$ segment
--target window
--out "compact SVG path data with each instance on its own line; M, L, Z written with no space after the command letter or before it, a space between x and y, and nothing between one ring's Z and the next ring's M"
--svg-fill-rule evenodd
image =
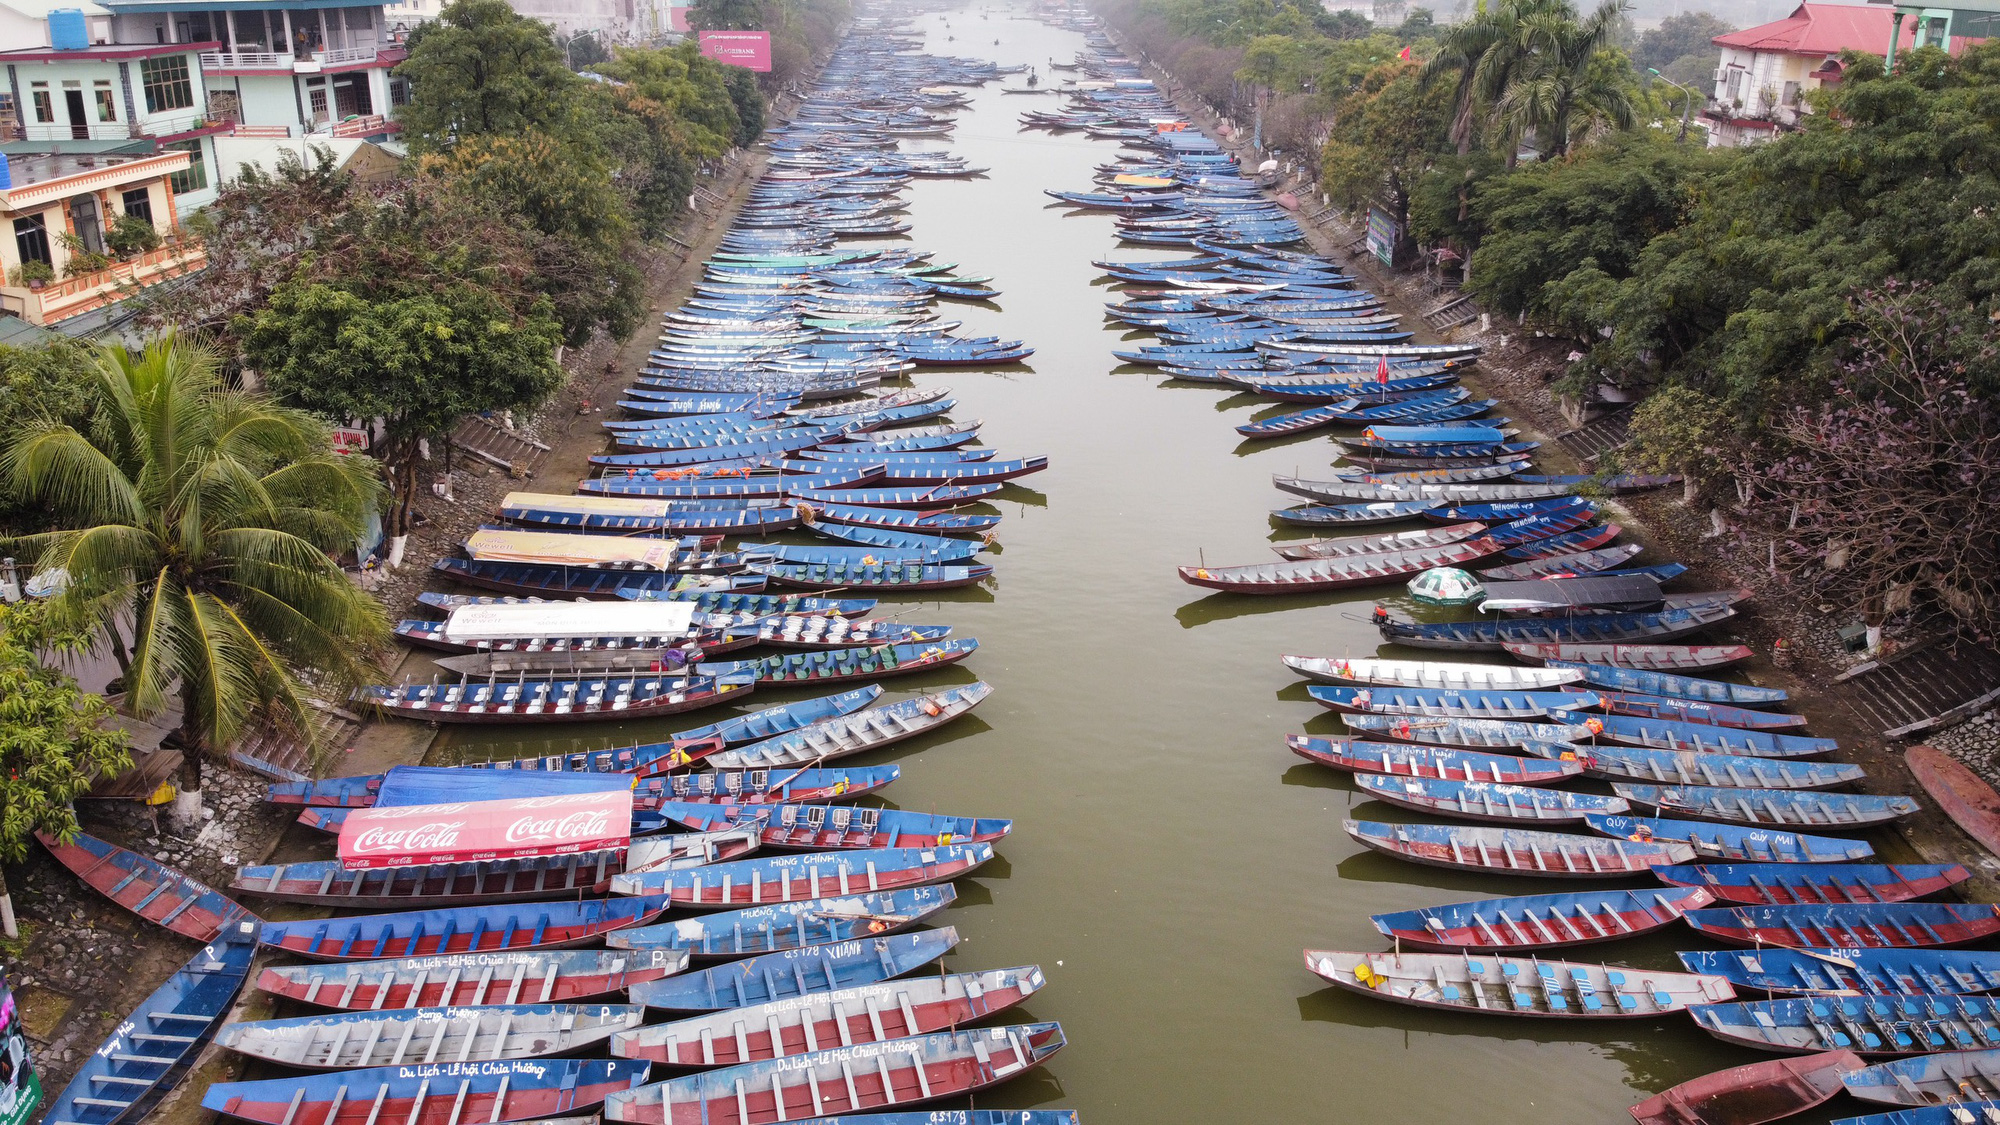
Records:
M140 69L147 111L151 114L192 107L194 100L187 62L186 55L173 55L160 58L141 60Z
M141 218L149 222L153 221L150 190L145 187L122 192L122 209L124 214Z
M113 122L117 121L114 92L107 81L96 84L94 91L99 122Z
M1800 84L1795 81L1786 81L1783 86L1781 97L1781 104L1787 106L1797 106L1800 101Z
M32 96L35 109L35 118L38 123L52 123L54 119L51 94L44 83L35 83L32 92Z
M17 245L18 256L22 262L37 261L47 264L53 264L44 216L37 214L14 220L13 227Z
M163 150L189 152L192 160L186 170L170 175L170 182L174 192L181 193L203 190L209 185L200 137L191 140L162 144Z
M390 102L393 107L404 107L409 101L409 84L406 78L394 77L389 80L389 94Z
M322 87L317 89L309 89L307 93L309 116L313 124L318 124L326 122L328 113L327 91Z

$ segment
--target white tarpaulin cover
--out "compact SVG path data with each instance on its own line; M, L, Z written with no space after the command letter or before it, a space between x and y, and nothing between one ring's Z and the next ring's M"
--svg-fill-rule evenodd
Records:
M676 637L688 632L699 610L693 601L619 601L615 602L554 602L468 605L454 610L447 622L444 635L455 643L518 638L665 636Z

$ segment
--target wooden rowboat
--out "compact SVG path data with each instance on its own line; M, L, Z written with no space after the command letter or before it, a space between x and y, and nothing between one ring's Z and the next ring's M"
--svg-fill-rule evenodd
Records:
M1823 827L1861 829L1888 823L1919 811L1917 802L1908 797L1861 794L1842 794L1749 788L1672 787L1614 784L1614 792L1636 804L1654 807L1663 812L1728 823L1783 827Z
M642 1087L606 1100L606 1121L660 1125L739 1125L796 1119L800 1114L843 1115L894 1108L973 1093L1039 1067L1065 1044L1062 1029L1052 1022L933 1034L825 1050L794 1057L742 1064ZM858 1121L851 1116L821 1116L819 1121ZM1017 1111L1006 1118L1012 1123L1023 1115Z
M1603 574L1607 574L1643 552L1643 546L1628 543L1518 562L1484 569L1479 576L1483 581L1504 581L1565 578Z
M792 687L876 679L926 672L953 664L973 654L979 646L975 638L937 640L911 644L888 644L790 653L727 663L702 663L696 671L728 684L748 675L761 685Z
M1582 766L1574 763L1406 744L1369 742L1352 739L1289 735L1286 743L1293 752L1306 760L1344 772L1522 785L1553 785L1581 775Z
M351 961L447 953L549 949L588 943L615 929L648 923L668 908L664 897L602 899L519 905L505 904L263 924L260 943L315 960Z
M1727 786L1775 789L1825 789L1852 785L1864 779L1866 772L1856 765L1724 754L1693 753L1610 745L1573 746L1529 745L1530 754L1575 755L1589 776L1620 780L1633 780L1684 786Z
M1339 558L1390 553L1405 550L1445 546L1470 539L1487 529L1487 525L1475 521L1395 533L1314 540L1305 543L1275 545L1273 549L1281 558L1292 561Z
M1639 670L1672 673L1724 667L1750 659L1755 653L1746 645L1599 644L1587 643L1510 643L1501 646L1511 655L1532 664L1544 664L1550 662L1599 664Z
M1690 1006L1734 1000L1735 992L1726 980L1701 974L1644 970L1599 964L1501 956L1402 952L1376 953L1306 950L1305 960L1308 970L1341 988L1397 1003L1471 1013L1548 1018L1640 1018L1687 1010Z
M1831 753L1840 748L1836 740L1773 732L1712 726L1706 724L1609 714L1553 713L1554 721L1593 724L1596 741L1660 750L1743 755L1772 758L1801 758Z
M35 835L52 856L89 886L140 917L196 941L210 942L241 921L261 921L246 909L218 891L158 861L78 831L65 843L42 832Z
M1757 730L1777 730L1800 727L1807 723L1804 716L1691 700L1670 698L1630 692L1605 690L1598 692L1596 710L1612 715Z
M277 966L264 969L255 983L261 991L320 1007L352 1010L502 1004L571 1002L624 991L634 985L682 971L690 960L684 952L649 950L636 952L565 951L452 954L354 963Z
M1563 660L1543 660L1544 668L1576 670L1583 675L1583 682L1594 688L1741 707L1764 708L1784 703L1789 695L1784 689L1753 686L1644 670Z
M827 719L750 745L711 756L708 763L720 769L783 770L842 758L926 734L968 713L992 694L992 686L982 681Z
M1467 663L1447 663L1369 658L1328 658L1287 655L1280 658L1285 665L1312 679L1334 684L1440 691L1547 691L1582 682L1585 676L1574 670L1538 669Z
M202 1107L261 1125L346 1125L371 1120L393 1121L409 1125L449 1125L473 1120L487 1125L543 1119L589 1109L614 1093L638 1087L646 1078L649 1064L627 1060L520 1060L492 1062L451 1062L419 1067L383 1067L246 1082L213 1083L202 1100Z
M645 1010L634 1005L524 1004L512 1005L416 1008L324 1014L287 1019L239 1022L222 1029L215 1042L244 1056L302 1069L331 1070L378 1066L521 1059L583 1052L619 1031L640 1026Z
M915 977L811 994L620 1032L609 1044L611 1054L689 1068L722 1066L809 1053L828 1045L876 1042L944 1031L983 1019L1022 1002L1046 985L1039 966L983 972Z
M2000 991L2000 953L1933 949L1767 949L1682 952L1677 955L1690 971L1722 975L1740 989L1780 993L1956 996Z
M424 721L478 724L571 722L670 715L747 698L758 682L749 674L730 679L655 673L580 679L525 679L512 683L501 681L420 684L365 687L357 698L393 714Z
M1816 996L1801 998L1721 1004L1695 1008L1691 1013L1700 1027L1720 1040L1787 1055L1849 1049L1862 1056L1892 1056L1983 1048L2000 1039L1992 1029L2000 1026L2000 999L1986 996L1957 996L1942 1004L1933 996Z
M2000 794L1964 765L1936 748L1921 745L1909 748L1904 758L1918 783L1952 821L1990 852L2000 855Z
M1704 864L1681 868L1655 868L1655 875L1668 884L1707 887L1722 902L1783 905L1905 902L1934 896L1970 878L1970 871L1958 864L1909 865L1829 864L1752 864Z
M1704 935L1727 944L1800 948L1933 948L1963 945L2000 934L2000 908L1989 904L1902 902L1823 905L1738 905L1689 912L1689 923Z
M1590 813L1613 814L1628 810L1629 804L1620 798L1525 786L1374 774L1357 774L1354 779L1357 789L1368 796L1397 806L1461 820L1498 823L1534 822L1544 824L1579 823Z
M1577 720L1539 723L1483 719L1433 718L1390 715L1350 714L1343 716L1343 723L1358 734L1389 740L1466 749L1512 752L1536 744L1567 744L1587 739L1592 731Z
M957 843L991 843L1011 833L1012 820L943 815L895 809L853 808L837 805L782 805L774 807L743 806L724 803L663 802L657 811L670 821L699 832L722 831L750 824L759 826L764 847L791 850L828 850L939 846Z
M1228 592L1267 595L1292 594L1395 583L1430 568L1459 565L1493 554L1500 546L1486 537L1439 546L1413 548L1346 557L1228 567L1184 566L1177 569L1181 579L1189 584Z
M1713 896L1701 887L1639 890L1599 891L1504 897L1373 915L1371 920L1381 934L1403 947L1441 951L1478 950L1540 950L1596 943L1641 935L1669 925L1713 901Z
M966 875L993 858L994 850L990 843L936 847L908 847L770 856L678 872L642 872L613 878L614 894L664 894L675 907L719 909L841 896L941 883Z
M683 1012L713 1012L880 982L912 973L938 960L956 946L960 936L950 926L907 934L889 935L775 952L634 986L630 999L653 1009Z
M1932 1114L1897 1114L1851 1120L1905 1122L1933 1116L1941 1124L1992 1119L1997 1108L1982 1103L2000 1102L2000 1047L1988 1047L1982 1050L1952 1050L1918 1057L1888 1061L1845 1073L1842 1081L1847 1092L1864 1101L1897 1106L1952 1106L1952 1111Z
M1399 824L1347 820L1342 827L1351 837L1370 849L1413 862L1452 869L1497 872L1545 878L1584 879L1618 878L1646 873L1651 867L1689 862L1693 853L1686 845L1672 842L1645 843L1509 828Z
M1872 846L1861 840L1800 834L1761 827L1747 827L1694 821L1617 815L1599 816L1594 814L1585 817L1592 830L1610 837L1638 841L1671 840L1686 843L1704 860L1727 860L1760 863L1845 863L1865 861L1875 855Z
M69 1084L51 1101L42 1119L53 1125L110 1125L140 1121L179 1082L232 1006L245 981L256 950L254 938L255 921L246 916L234 921L220 939L201 949L116 1026L110 1037L85 1057ZM15 1065L26 1067L23 1057Z
M1639 1125L1757 1125L1798 1114L1826 1102L1842 1091L1843 1076L1864 1066L1860 1057L1845 1050L1748 1064L1702 1076L1680 1084L1631 1107L1630 1112Z
M817 945L862 939L906 929L950 906L957 896L954 887L941 885L838 898L809 900L722 912L618 931L606 937L611 948L642 949L661 948L684 951L697 960L731 959Z
M1425 624L1399 620L1378 611L1373 620L1384 642L1417 647L1463 651L1514 651L1508 646L1535 643L1570 643L1621 642L1652 638L1665 639L1694 633L1731 619L1736 611L1728 605L1702 604L1685 609L1667 609L1656 613L1590 614L1559 618L1534 617Z
M1307 688L1308 697L1335 713L1434 719L1521 720L1544 717L1552 710L1576 710L1591 707L1598 697L1594 694L1484 690L1469 691L1366 687L1360 688L1314 685Z

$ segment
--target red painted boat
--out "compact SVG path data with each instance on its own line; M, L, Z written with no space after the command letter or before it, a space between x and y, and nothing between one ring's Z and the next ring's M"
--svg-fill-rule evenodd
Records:
M663 894L675 908L724 909L767 905L931 885L958 879L991 860L995 853L990 842L930 848L901 848L779 855L673 872L628 874L612 880L615 894Z
M1704 888L1654 888L1645 890L1587 891L1485 899L1375 915L1371 920L1381 934L1397 943L1395 947L1450 952L1473 950L1522 951L1553 949L1630 938L1676 923L1687 911L1710 904L1714 899Z
M662 978L685 969L690 959L686 951L650 949L453 954L379 961L276 966L263 970L255 984L267 993L324 1008L350 1010L573 1002L626 991L633 985Z
M1527 663L1540 665L1548 661L1595 664L1649 671L1676 673L1728 666L1750 659L1754 653L1747 645L1557 643L1507 643L1501 645L1506 652Z
M245 1082L212 1083L201 1101L206 1109L262 1125L498 1125L508 1122L535 1122L586 1112L611 1096L631 1090L645 1081L650 1063L622 1060L531 1059L433 1063L425 1065L378 1067Z
M1273 549L1281 558L1294 561L1351 557L1451 545L1471 538L1486 530L1487 525L1479 522L1462 522L1444 526L1388 534L1366 535L1312 540L1304 543L1275 545Z
M1524 785L1554 785L1581 775L1584 769L1579 761L1560 761L1411 744L1377 742L1289 734L1286 745L1305 760L1346 772Z
M1736 905L1689 912L1688 921L1700 934L1734 945L1800 948L1916 949L1961 946L2000 935L2000 908L1989 904L1901 902L1824 905Z
M212 942L224 928L242 920L258 921L256 916L224 894L163 863L79 831L66 843L42 832L35 836L54 858L86 884L138 916L198 942Z
M1842 1076L1866 1065L1856 1053L1845 1050L1758 1062L1704 1075L1671 1088L1633 1106L1630 1112L1639 1125L1760 1125L1798 1114L1828 1101L1843 1089Z
M482 906L282 922L265 922L259 939L262 944L316 960L351 961L443 954L563 948L598 940L609 931L652 922L667 910L666 898L651 896L524 904L498 903Z
M1905 761L1917 781L1951 820L1990 852L2000 855L2000 794L1965 766L1942 751L1926 745L1918 745L1907 750Z
M1346 557L1228 567L1183 566L1177 569L1181 579L1189 584L1233 593L1283 595L1396 583L1427 569L1465 564L1494 554L1502 547L1489 536L1480 537L1451 544Z
M1778 730L1804 727L1807 721L1806 716L1619 691L1597 691L1598 704L1593 709L1609 714L1711 725L1741 729Z
M1789 905L1914 901L1938 894L1972 877L1968 869L1958 864L1930 865L1903 865L1753 863L1747 864L1712 864L1656 868L1653 873L1669 885L1706 887L1722 902L1754 904Z

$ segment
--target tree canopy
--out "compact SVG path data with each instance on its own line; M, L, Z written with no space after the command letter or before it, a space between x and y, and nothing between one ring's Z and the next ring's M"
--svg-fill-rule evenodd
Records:
M72 802L86 794L99 779L119 774L131 765L126 735L110 723L111 705L101 696L80 691L74 679L46 663L43 658L89 648L88 636L52 630L42 607L32 603L0 606L0 862L20 862L36 832L67 839L79 829Z

